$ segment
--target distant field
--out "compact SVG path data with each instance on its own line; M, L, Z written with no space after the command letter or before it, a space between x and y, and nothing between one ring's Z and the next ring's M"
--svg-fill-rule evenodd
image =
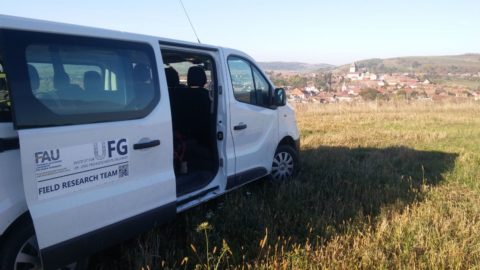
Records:
M92 259L94 269L217 269L296 269L399 269L457 269L478 268L480 264L480 103L454 104L419 104L393 103L389 104L323 105L302 105L296 108L302 136L302 149L301 156L303 169L296 179L280 185L262 181L246 186L223 197L179 215L173 223L157 228L136 239L105 252Z
M472 90L480 90L480 78L474 78L470 79L462 78L450 78L446 77L448 78L438 79L437 78L436 83L440 85L450 86L454 87L463 86L468 88Z

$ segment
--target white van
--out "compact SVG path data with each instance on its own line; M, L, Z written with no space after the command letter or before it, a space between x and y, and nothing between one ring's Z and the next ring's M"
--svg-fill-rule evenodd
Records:
M6 16L0 16L0 269L54 269L65 265L72 270L80 268L85 257L106 247L132 237L156 224L170 220L178 213L254 180L270 175L277 182L291 177L298 169L299 134L293 109L286 103L285 91L274 87L252 58L242 52L225 48L120 32Z

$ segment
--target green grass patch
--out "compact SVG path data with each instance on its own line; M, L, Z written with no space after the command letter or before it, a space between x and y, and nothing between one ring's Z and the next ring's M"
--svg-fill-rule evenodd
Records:
M480 261L480 103L454 104L396 104L302 105L297 107L297 117L302 136L302 170L296 179L279 185L263 181L254 183L179 215L172 223L156 228L138 238L104 252L93 259L93 269L248 269L415 269L462 269L478 267Z

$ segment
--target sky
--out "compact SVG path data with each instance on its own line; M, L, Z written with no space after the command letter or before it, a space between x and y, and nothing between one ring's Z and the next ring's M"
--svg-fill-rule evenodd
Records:
M446 55L469 53L480 53L480 0L402 0L335 0L296 0L292 1L270 0L182 0L186 9L202 43L234 48L244 51L259 61L293 61L309 63L325 63L337 65L350 63L356 60L405 56ZM76 1L54 0L0 0L0 14L10 15L90 26L197 42L179 0L137 0L133 1L111 0L86 0Z

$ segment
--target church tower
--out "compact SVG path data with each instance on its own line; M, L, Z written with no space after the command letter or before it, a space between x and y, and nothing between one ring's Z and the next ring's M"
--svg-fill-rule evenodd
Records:
M350 66L349 74L350 73L356 73L358 70L357 66L355 62L353 62Z

